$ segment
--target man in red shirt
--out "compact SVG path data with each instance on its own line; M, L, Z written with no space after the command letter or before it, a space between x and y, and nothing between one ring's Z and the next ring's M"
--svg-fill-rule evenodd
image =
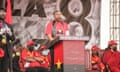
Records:
M67 23L63 21L62 14L60 11L55 11L54 14L54 21L52 21L47 24L46 31L45 33L50 41L54 40L55 37L59 36L63 35L62 36L66 35L66 34L68 31L68 24ZM55 30L54 28L55 25Z
M108 47L104 53L103 56L103 62L106 63L104 64L108 66L111 71L112 72L120 72L120 54L117 50L117 42L113 40L112 40L108 42Z
M60 36L64 36L68 34L69 34L68 28L68 24L65 22L63 20L62 16L63 16L61 12L57 10L57 12L56 10L53 14L54 18L54 21L49 22L47 25L45 34L47 35L48 39L50 42L54 40L56 37ZM60 43L59 43L53 48L55 49L51 48L50 50L51 56L51 64L52 68L51 66L51 71L54 72L55 69L54 66L58 60L59 61L62 63L63 63L63 49L58 47L59 45L60 47Z
M48 66L49 66L47 62L45 57L40 54L40 52L34 50L34 46L33 48L34 42L30 40L30 41L27 42L27 45L28 49L24 49L21 54L21 57L24 61L24 67L26 70L26 72L48 72Z

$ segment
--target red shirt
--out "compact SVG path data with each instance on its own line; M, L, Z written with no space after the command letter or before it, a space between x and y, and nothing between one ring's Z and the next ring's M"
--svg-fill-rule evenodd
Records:
M29 67L43 67L48 68L49 64L47 61L47 57L42 56L39 52L36 51L30 52L26 49L24 50L23 50L21 55L23 60L26 62L24 62L24 66L27 62L25 59L26 59L26 57L30 56L39 57L43 59L45 60L41 63L37 61L32 62L28 62L31 63L29 65Z
M56 26L56 36L59 36L59 34L57 34L58 31L61 30L63 31L63 35L66 35L66 31L68 31L68 24L64 22L56 22L53 24L57 24L54 26ZM49 35L52 35L52 32L53 22L49 22L46 28L46 30L45 34L47 35L51 34Z
M62 64L63 62L63 50L61 45L63 44L59 43L55 45L54 50L54 63L56 64L58 61L59 59ZM63 34L62 35L63 36L67 35L66 34L66 31L68 31L68 24L65 22L56 22L54 23L56 28L56 32L55 31L56 34L55 35L56 37L61 35L61 34L56 33L58 32L61 30ZM48 35L52 35L53 23L54 22L49 22L47 25L45 34Z
M97 63L98 67L103 70L105 69L105 66L104 65L101 61L100 57L98 56L93 57L92 55L92 59L90 60L92 60L92 64L93 64Z
M108 64L112 72L120 72L120 53L117 51L112 52L111 50L108 50L104 52L103 58L103 62L106 64Z

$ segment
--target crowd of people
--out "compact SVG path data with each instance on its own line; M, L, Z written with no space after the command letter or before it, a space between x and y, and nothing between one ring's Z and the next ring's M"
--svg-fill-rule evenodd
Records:
M35 48L35 41L31 40L33 39L27 41L26 43L26 47L24 47L21 45L17 46L15 50L13 48L12 50L13 44L12 43L16 40L15 37L12 26L9 24L5 22L6 11L4 8L0 8L0 72L36 72L56 72L56 68L57 68L60 69L58 72L63 72L63 67L62 69L63 62L63 58L61 57L63 52L62 51L62 50L57 48L57 46L61 45L59 43L54 47L49 48L51 49L47 49L47 47L43 45L43 46L38 47L37 51ZM105 49L103 54L101 58L99 54L100 49L98 46L94 45L91 49L92 52L91 57L91 61L92 69L94 70L98 70L102 72L108 72L108 70L112 72L120 72L120 53L117 49L117 42L113 40L110 40L108 43L108 48ZM63 21L62 17L62 13L58 10L53 13L54 19L55 20L51 21L47 24L46 31L45 33L48 38L48 42L51 42L61 35L64 36L67 34L69 34L68 28L68 24L67 23Z
M50 54L49 52L48 54L49 50L43 51L46 46L42 46L43 48L38 48L38 50L35 50L35 45L33 41L32 42L32 38L30 42L29 39L26 43L27 46L25 47L21 46L23 45L18 46L16 50L12 49L15 41L16 41L16 39L13 30L12 25L5 22L6 14L6 9L4 8L0 8L0 72L31 72L46 72L50 71L52 72L56 72L56 67L54 67L57 63L54 62L56 55L60 57L57 57L56 61L59 61L62 65L62 56L61 58L62 52L59 52L59 50L63 51L60 49L50 47ZM52 42L54 40L59 36L64 36L69 33L68 30L68 25L67 23L63 21L63 16L61 12L57 10L53 13L54 19L54 20L49 22L47 25L45 34L48 38L48 43ZM62 70L59 72L63 72ZM47 51L47 55L46 53ZM60 53L57 53L58 52Z
M47 46L41 46L39 50L35 50L35 42L32 40L28 40L26 44L27 46L27 48L24 47L20 45L21 46L18 46L16 50L13 54L13 72L48 72L49 71L50 63L50 59L49 54L47 55L43 55L42 52L46 47Z

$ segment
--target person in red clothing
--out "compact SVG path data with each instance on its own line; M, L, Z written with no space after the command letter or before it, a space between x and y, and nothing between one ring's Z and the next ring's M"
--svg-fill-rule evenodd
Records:
M100 70L102 72L104 71L105 67L101 60L101 58L99 56L99 47L95 45L93 46L92 47L92 55L91 59L92 69L95 70Z
M21 56L24 61L24 67L26 70L26 72L48 72L48 64L45 57L40 54L39 52L34 50L34 42L31 40L27 42L27 45L28 49L24 49L22 52Z
M113 40L110 40L108 43L108 47L105 51L103 55L103 61L106 66L109 67L110 71L113 72L120 72L120 54L117 50L117 42Z
M47 35L48 39L50 42L54 40L55 38L56 40L56 37L68 35L69 33L68 28L68 24L63 20L63 16L61 12L57 10L55 12L54 10L53 17L54 15L54 20L49 22L47 25L45 33ZM62 64L63 62L63 54L62 56L63 52L62 53L63 49L58 47L59 45L60 47L60 43L59 43L53 48L55 49L51 48L50 47L51 61L51 71L54 72L55 72L55 65L59 60Z
M48 23L46 28L46 32L45 33L50 41L54 40L55 37L59 36L63 35L61 36L65 36L68 31L68 25L64 20L63 22L62 16L63 16L61 12L57 10L53 13L54 17L54 20ZM55 28L54 29L54 27L55 27Z

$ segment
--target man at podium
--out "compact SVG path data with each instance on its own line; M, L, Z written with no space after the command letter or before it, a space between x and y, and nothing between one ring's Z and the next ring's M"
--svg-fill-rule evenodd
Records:
M53 41L56 37L61 36L66 36L64 35L69 34L68 27L68 25L64 20L62 13L60 11L56 10L55 12L54 10L53 17L54 15L54 20L49 22L47 25L45 34L47 35L48 39L50 42ZM57 65L57 69L61 69L62 71L61 66L62 63L63 65L63 49L59 48L60 44L61 43L59 43L55 45L53 49L52 47L50 50L51 56L51 72L55 72L55 68L56 70L55 65Z

